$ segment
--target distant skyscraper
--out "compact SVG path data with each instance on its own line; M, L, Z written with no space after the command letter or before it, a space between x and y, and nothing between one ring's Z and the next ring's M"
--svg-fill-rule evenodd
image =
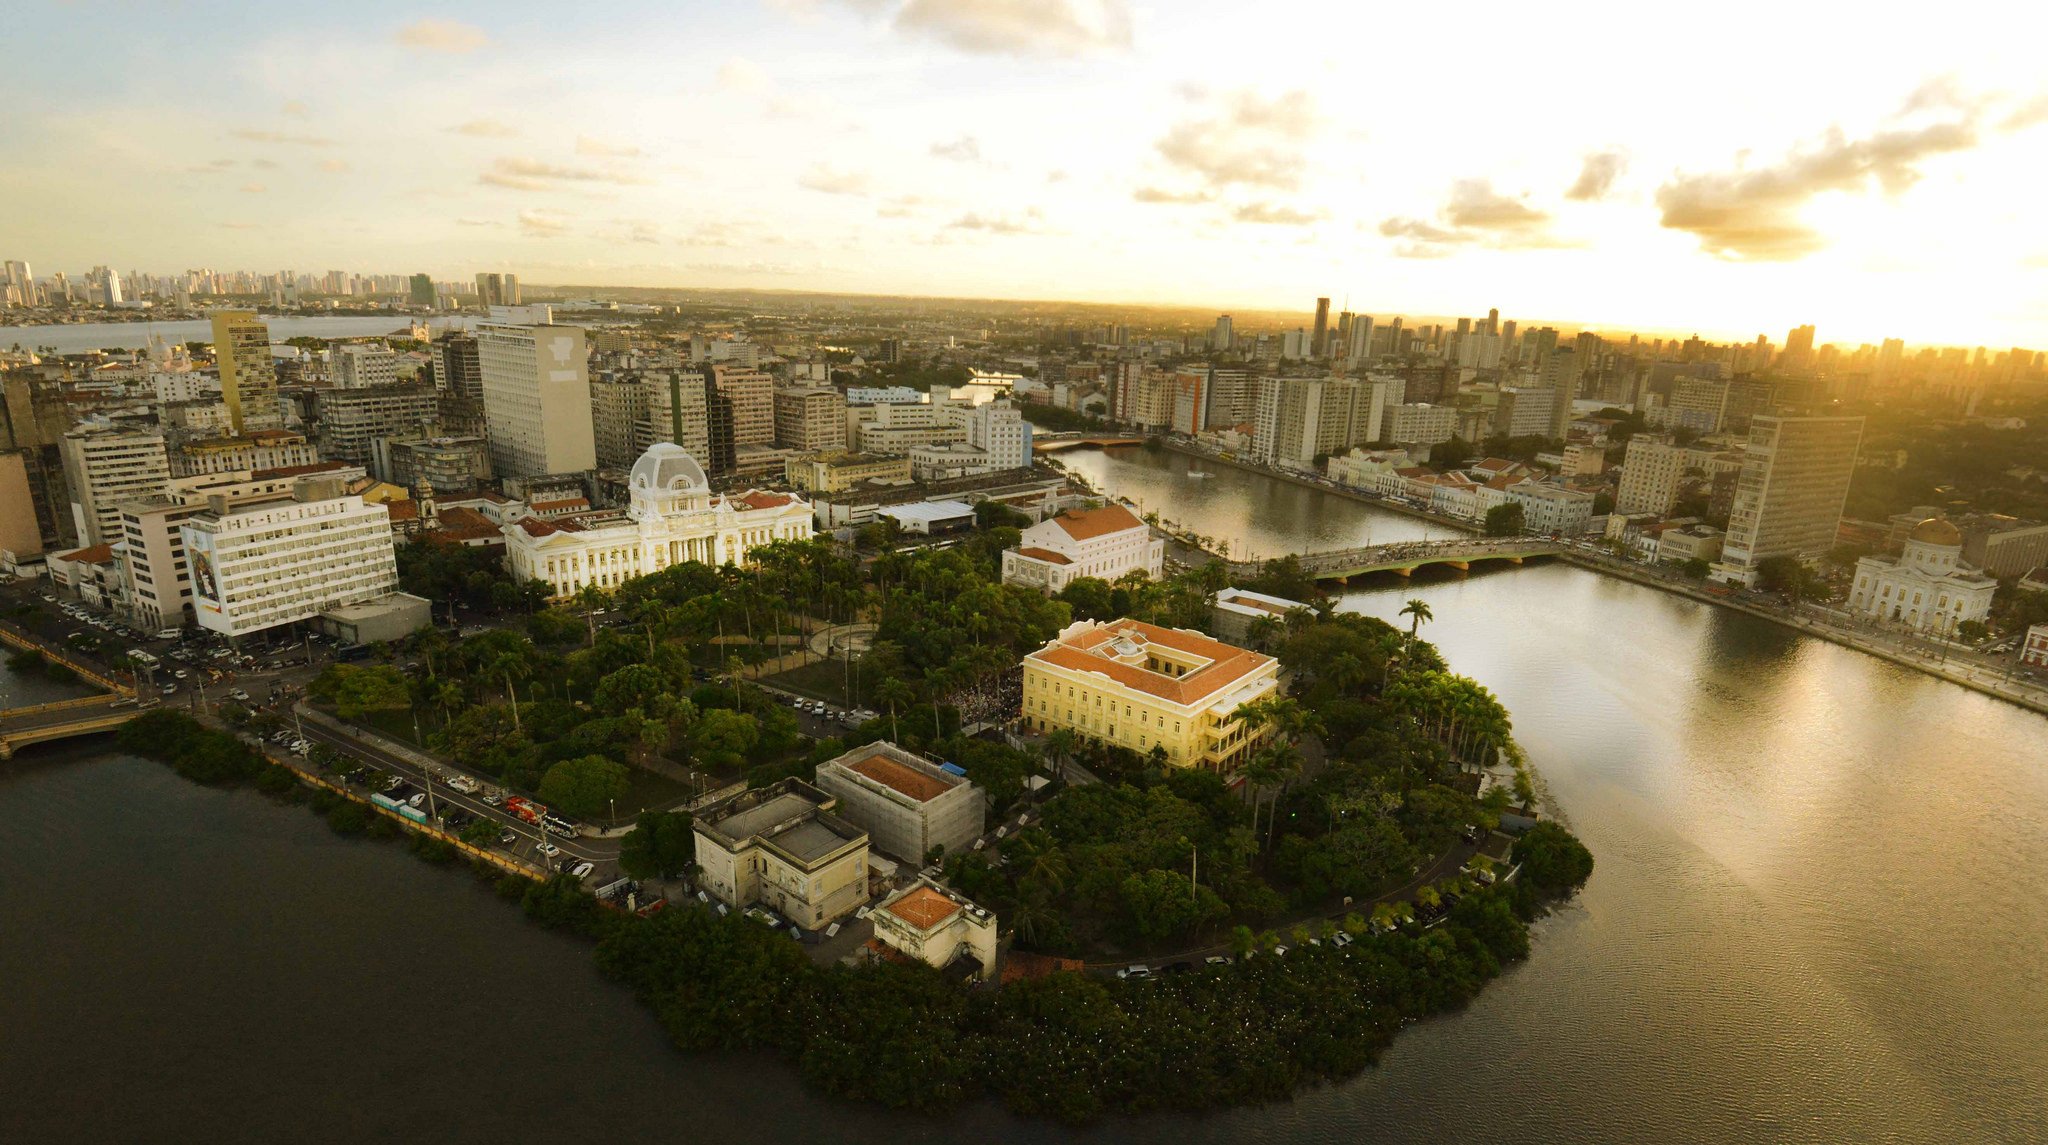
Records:
M1807 559L1825 554L1834 546L1864 423L1862 417L1788 417L1761 415L1752 418L1748 449L1738 481L1721 560L1731 574L1747 580L1761 561L1778 555Z
M1220 352L1227 352L1233 348L1232 316L1228 314L1218 315L1211 337L1211 349Z
M278 403L275 364L271 353L268 327L251 311L215 311L211 317L214 346L232 433L237 437L254 430L282 428L282 416Z
M436 300L436 293L432 277L426 274L415 274L410 277L409 290L409 300L414 306L432 307Z
M437 388L453 396L481 401L483 389L477 339L473 335L449 332L433 342L435 381Z
M1319 297L1317 301L1310 350L1311 355L1318 358L1325 356L1330 303L1329 297Z
M1779 359L1781 365L1787 369L1802 370L1809 368L1813 362L1813 346L1816 330L1812 324L1793 328L1788 334L1787 341Z
M1372 343L1374 328L1374 319L1369 315L1354 315L1350 331L1346 357L1348 367L1354 369L1362 368L1373 358Z
M507 273L503 278L503 287L506 305L523 305L523 300L521 286L517 275Z
M519 287L516 275L492 273L485 272L476 275L477 292L480 306L484 307L521 305Z
M1486 322L1486 332L1493 334L1501 333L1498 308L1492 308L1489 312Z

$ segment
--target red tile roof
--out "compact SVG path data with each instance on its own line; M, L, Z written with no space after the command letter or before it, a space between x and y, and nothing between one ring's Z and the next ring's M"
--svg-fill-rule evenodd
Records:
M58 555L58 559L75 563L100 564L109 562L112 558L111 545L100 544Z
M883 908L921 930L929 930L943 923L961 910L960 904L928 886L921 886Z
M750 490L745 493L729 499L739 508L745 510L758 510L778 508L791 504L795 498L785 495L754 490Z
M1017 550L1020 556L1050 563L1065 565L1072 563L1071 558L1053 551L1036 547L1022 547Z
M1057 641L1026 656L1027 663L1033 660L1071 670L1104 674L1127 687L1183 705L1196 703L1218 694L1236 682L1274 662L1271 657L1217 641L1197 633L1161 627L1126 618L1077 634L1071 641ZM1202 666L1178 678L1110 658L1097 650L1121 635L1144 646L1155 645L1209 661Z
M878 753L867 758L847 765L852 770L919 802L926 802L950 790L950 785L904 764L883 754Z
M1126 508L1119 504L1096 509L1067 511L1052 519L1075 540L1087 540L1108 534L1142 526L1142 522Z
M563 532L583 532L582 527L571 521L551 521L529 516L520 519L517 523L519 528L534 538L540 538Z

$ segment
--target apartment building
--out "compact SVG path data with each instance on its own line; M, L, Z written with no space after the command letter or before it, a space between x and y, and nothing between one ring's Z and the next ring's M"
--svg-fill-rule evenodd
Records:
M636 457L659 443L671 443L679 446L696 458L708 458L710 454L710 427L705 382L700 372L680 370L647 371L642 377L644 410L635 424L633 443Z
M793 458L785 462L785 479L794 489L813 494L830 494L844 491L864 482L907 483L912 480L912 462L908 456L844 452L840 451Z
M739 909L759 904L773 909L799 926L816 931L849 914L867 901L869 835L834 813L836 798L808 783L793 778L744 792L698 813L693 822L699 885L729 907Z
M172 477L185 477L294 467L316 463L321 460L318 449L303 433L280 429L252 431L241 436L180 441L170 450L169 459Z
M1171 767L1195 767L1226 774L1241 768L1268 733L1236 715L1241 706L1278 693L1280 664L1274 658L1226 644L1196 632L1125 619L1112 622L1077 621L1024 659L1023 722L1039 734L1067 727L1094 743L1123 747L1145 756L1158 749Z
M334 344L329 351L329 364L330 381L333 386L345 389L360 389L396 385L398 381L398 355L382 342L355 342Z
M1121 504L1101 508L1069 510L1023 530L1019 545L1004 552L1002 571L1004 582L1035 587L1054 594L1078 577L1092 577L1112 581L1132 571L1156 580L1163 572L1164 540L1153 536L1149 526Z
M409 488L417 494L428 488L443 494L481 488L493 478L487 440L477 436L430 436L408 435L383 439L375 443L375 469L384 480Z
M742 454L752 452L751 447L772 448L775 444L776 427L773 395L774 383L771 374L748 366L716 365L705 367L705 395L708 418L709 472L728 475L738 469Z
M317 416L321 432L320 451L326 458L370 466L383 480L391 478L373 465L376 441L397 436L431 434L438 419L438 396L433 389L420 386L387 384L374 386L318 391Z
M1759 415L1752 420L1748 450L1736 487L1722 559L1715 569L1717 578L1752 583L1756 564L1772 556L1818 557L1834 546L1864 422L1862 417L1790 417Z
M268 327L251 311L214 311L210 317L223 398L228 408L232 432L236 435L283 427L282 414L278 400L275 362L271 352Z
M436 388L448 395L480 402L483 396L480 354L477 337L449 331L432 343Z
M86 424L64 434L59 445L76 533L84 547L113 543L121 538L120 502L160 493L168 486L172 473L162 434Z
M600 468L621 469L629 467L644 449L635 446L636 430L647 417L649 388L638 374L609 374L592 380L590 388L596 465Z
M839 391L823 386L783 387L774 392L775 444L805 454L844 450L847 443L847 403Z
M921 866L935 849L949 855L969 849L984 831L985 805L981 791L962 774L883 741L853 749L817 766L816 786L840 800L836 813L867 832L873 848L913 866Z

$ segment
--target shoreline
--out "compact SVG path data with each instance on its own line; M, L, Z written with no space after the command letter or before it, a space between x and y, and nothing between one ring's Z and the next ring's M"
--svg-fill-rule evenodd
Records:
M1822 620L1786 614L1731 597L1721 596L1689 583L1675 582L1646 570L1595 558L1583 553L1568 551L1557 554L1557 558L1578 568L1681 596L1701 603L1733 609L1806 635L1863 653L2043 715L2048 715L2048 689L2030 686L2008 678L1993 682L1983 681L1967 663L1955 665L1916 657ZM1477 535L1470 523L1401 505L1360 491L1310 480L1303 477L1231 458L1224 458L1171 440L1162 444L1171 451L1352 500L1380 510Z

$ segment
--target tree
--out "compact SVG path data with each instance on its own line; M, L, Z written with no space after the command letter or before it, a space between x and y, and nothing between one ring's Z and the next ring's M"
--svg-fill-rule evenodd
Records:
M1711 573L1711 563L1701 558L1690 558L1680 563L1679 569L1687 578L1695 580L1703 580Z
M898 725L898 713L900 709L913 703L915 698L911 689L902 679L892 676L883 680L876 688L874 694L876 701L884 705L891 718L891 741L900 741L900 731Z
M1127 876L1120 886L1129 924L1139 938L1149 942L1157 942L1180 936L1226 917L1229 911L1222 899L1206 886L1192 885L1186 873L1156 868Z
M623 765L597 754L556 763L543 774L537 793L542 801L575 817L590 817L606 811L609 803L626 794L629 789L627 769Z
M1486 513L1484 525L1484 534L1489 537L1505 537L1518 536L1525 532L1525 508L1520 502L1511 500L1490 508Z
M1411 630L1409 636L1411 642L1417 638L1420 624L1433 620L1433 611L1426 601L1416 598L1407 601L1399 611L1399 615L1411 618Z
M332 664L309 687L309 692L315 699L333 704L338 714L345 719L355 720L372 711L404 708L410 704L410 692L406 679L399 670L389 665L366 666L347 664Z
M1069 604L1076 619L1104 620L1116 619L1118 615L1113 597L1112 588L1108 582L1096 577L1078 577L1071 581L1053 599Z
M1440 470L1453 468L1462 464L1473 455L1473 444L1460 437L1455 436L1431 447L1429 455L1430 467Z
M481 818L464 828L461 834L462 841L472 846L480 848L488 847L498 839L503 829L497 821L489 818Z
M1956 632L1959 638L1966 642L1977 643L1987 639L1990 634L1988 627L1982 621L1972 620L1966 620L1957 625Z
M619 862L622 871L635 878L674 878L688 872L693 864L694 842L691 816L685 812L650 811L642 814L633 830L622 841Z
M690 732L690 744L693 757L703 763L731 768L738 767L759 742L761 735L760 723L756 718L746 713L724 708L714 708L702 712Z

